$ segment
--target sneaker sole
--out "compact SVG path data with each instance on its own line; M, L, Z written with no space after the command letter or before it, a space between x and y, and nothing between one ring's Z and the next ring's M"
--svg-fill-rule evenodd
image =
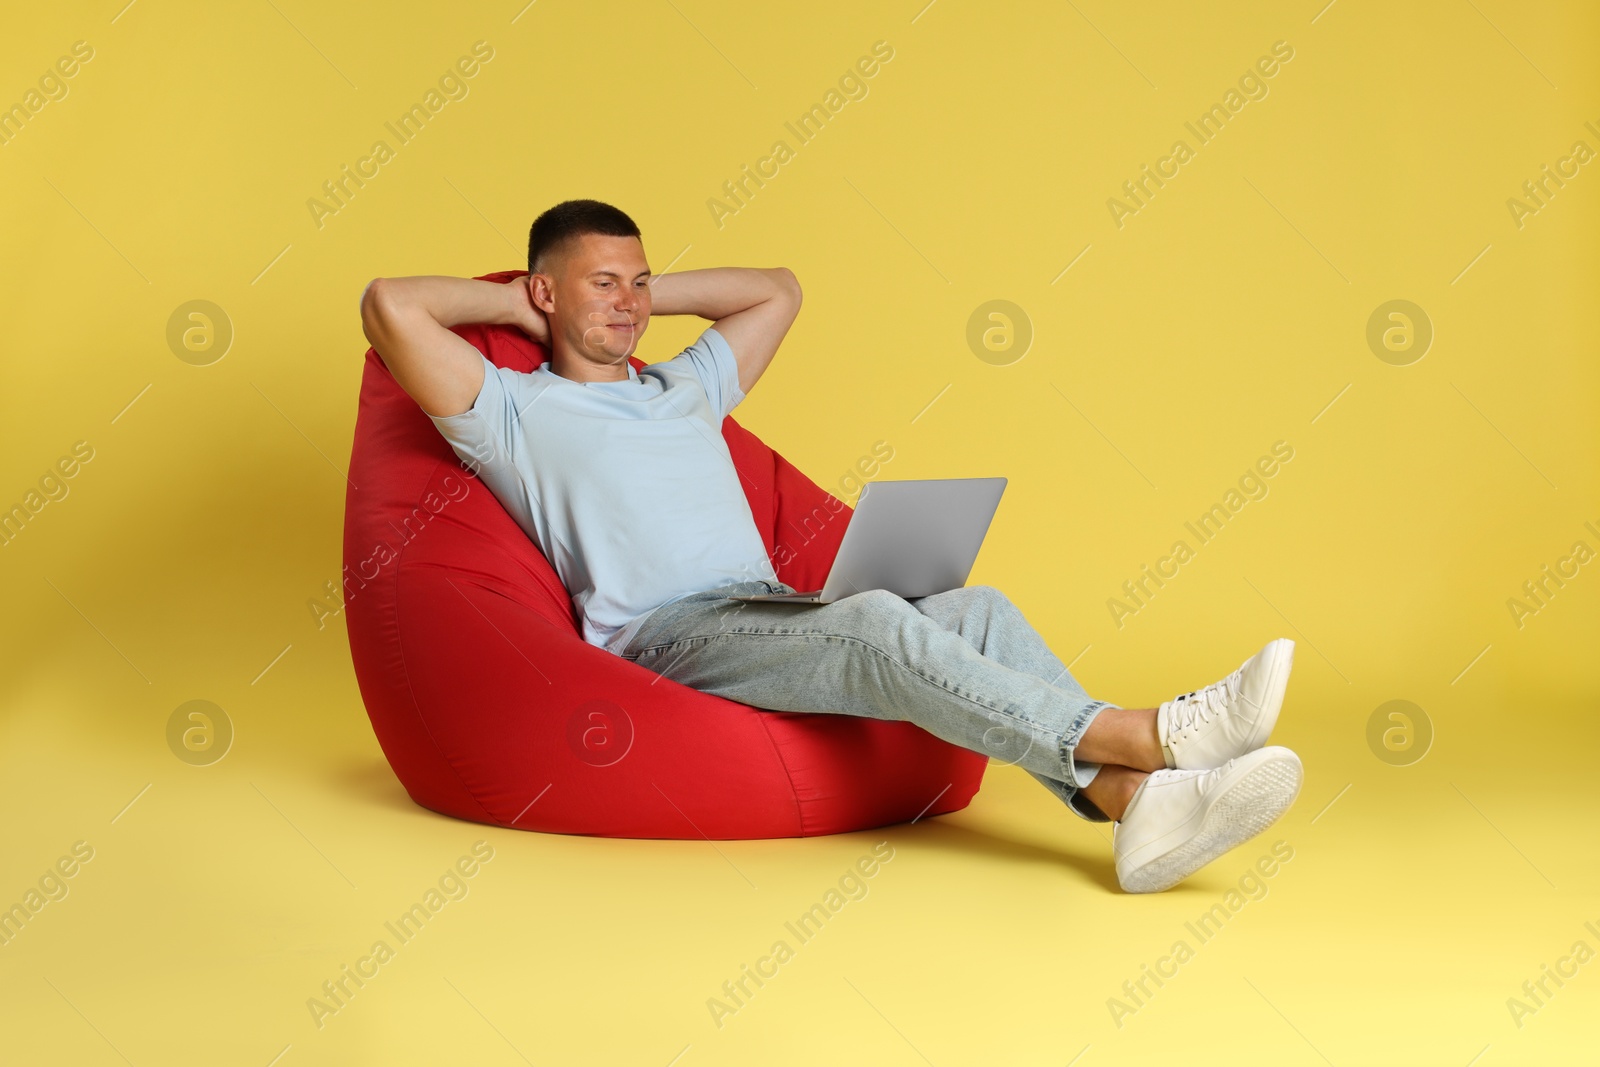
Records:
M1174 885L1217 858L1267 829L1287 811L1299 794L1304 772L1300 759L1284 749L1289 754L1269 756L1244 772L1239 779L1216 792L1205 809L1199 830L1185 842L1130 871L1125 878L1118 878L1123 889L1130 893L1160 892Z

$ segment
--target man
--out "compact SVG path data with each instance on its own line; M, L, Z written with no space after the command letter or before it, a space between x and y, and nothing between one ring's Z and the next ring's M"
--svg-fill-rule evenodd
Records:
M1084 819L1114 822L1113 850L1119 882L1129 893L1163 890L1275 823L1298 795L1303 769L1293 751L1264 744L1277 718L1292 665L1293 641L1276 639L1221 681L1147 709L1128 709L1089 697L1009 599L991 586L968 587L910 600L874 589L825 605L739 602L731 595L793 591L772 568L721 432L722 421L760 379L802 306L801 287L787 268L716 268L652 275L635 222L610 204L570 199L541 214L529 231L528 276L507 284L434 276L372 280L360 301L365 333L393 375L545 554L573 598L585 640L681 684L764 709L837 713L911 721L942 739L1023 767ZM448 327L469 323L511 323L548 348L550 360L530 374L499 369ZM628 361L653 315L695 314L713 323L678 356L635 372Z

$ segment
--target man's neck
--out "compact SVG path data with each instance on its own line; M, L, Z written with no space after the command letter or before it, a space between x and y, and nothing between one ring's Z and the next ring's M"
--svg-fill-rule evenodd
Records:
M567 346L561 338L554 344L548 365L550 372L566 379L580 383L628 381L630 377L628 360L624 357L613 363L602 363L589 359Z

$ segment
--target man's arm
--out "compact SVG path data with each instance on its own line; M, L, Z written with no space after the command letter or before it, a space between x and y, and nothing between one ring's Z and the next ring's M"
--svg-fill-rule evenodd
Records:
M362 294L360 309L365 335L403 389L431 416L445 417L469 411L483 386L483 360L477 348L448 328L466 323L513 324L541 344L549 345L548 325L542 312L532 305L526 275L504 284L440 275L373 279Z
M738 365L741 391L748 393L767 368L800 309L803 297L798 281L788 268L728 268L690 270L657 276L651 280L653 315L695 314L714 321L713 326L729 344Z

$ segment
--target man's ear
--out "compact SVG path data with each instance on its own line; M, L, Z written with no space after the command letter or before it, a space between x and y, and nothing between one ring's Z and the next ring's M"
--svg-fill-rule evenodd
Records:
M548 275L540 273L528 275L530 298L534 306L547 315L553 312L554 306L552 278Z

